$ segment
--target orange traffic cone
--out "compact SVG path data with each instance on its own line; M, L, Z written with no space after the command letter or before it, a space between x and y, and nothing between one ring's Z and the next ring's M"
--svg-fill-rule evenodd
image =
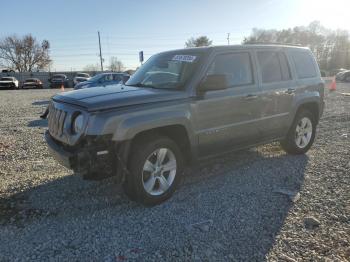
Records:
M61 88L61 92L62 92L66 91L64 89L64 85L62 83Z
M336 91L336 81L335 76L332 80L332 81L329 87L329 91Z

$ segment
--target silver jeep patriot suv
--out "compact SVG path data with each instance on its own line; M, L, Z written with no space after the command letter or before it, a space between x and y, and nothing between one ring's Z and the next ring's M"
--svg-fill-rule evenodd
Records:
M149 205L158 204L171 196L179 183L185 165L195 160L273 141L280 141L282 148L287 152L293 154L302 154L308 151L315 138L316 127L324 107L324 84L317 64L309 49L300 47L276 45L238 45L184 49L160 53L153 56L124 84L71 91L54 96L49 108L48 129L45 136L49 149L58 162L87 178L100 179L113 175L122 183L126 193L131 199Z

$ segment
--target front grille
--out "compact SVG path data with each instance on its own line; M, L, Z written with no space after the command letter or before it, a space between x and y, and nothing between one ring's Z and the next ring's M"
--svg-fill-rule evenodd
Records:
M63 132L64 123L67 115L67 112L58 109L53 106L53 104L51 104L49 108L48 125L50 134L55 137L59 137L62 136Z

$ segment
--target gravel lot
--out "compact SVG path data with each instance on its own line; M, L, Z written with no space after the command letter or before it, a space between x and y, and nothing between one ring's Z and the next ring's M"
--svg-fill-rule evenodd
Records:
M43 134L47 125L46 120L37 120L48 99L59 90L36 90L0 91L0 261L52 260L73 261L228 261L350 261L350 96L345 96L340 92L350 92L350 84L338 84L337 93L326 92L326 111L319 126L315 144L307 154L302 156L287 156L276 143L254 149L242 151L211 160L188 169L181 187L169 201L151 209L129 201L113 178L98 182L84 181L56 163L49 154L43 139Z

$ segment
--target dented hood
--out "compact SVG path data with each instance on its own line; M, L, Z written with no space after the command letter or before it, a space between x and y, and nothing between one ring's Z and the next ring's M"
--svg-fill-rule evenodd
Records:
M88 111L95 111L141 104L168 101L187 98L186 92L177 90L171 90L148 88L142 88L117 84L119 85L102 86L90 88L71 91L57 94L53 97L53 101L67 103L83 107Z

